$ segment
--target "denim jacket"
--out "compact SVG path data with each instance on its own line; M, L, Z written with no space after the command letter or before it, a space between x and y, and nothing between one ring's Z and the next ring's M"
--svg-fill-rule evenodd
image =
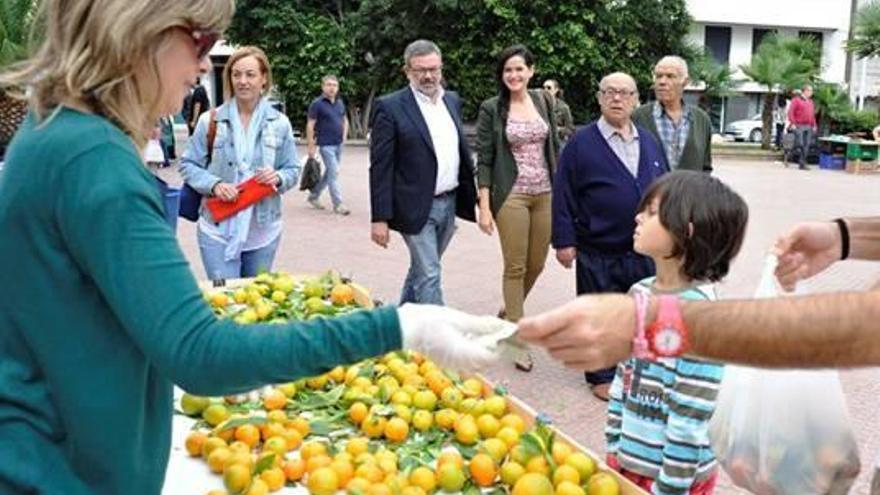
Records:
M210 196L212 188L219 182L235 183L236 161L228 103L217 107L216 116L217 125L211 162L207 165L207 133L210 122L210 111L202 114L182 156L179 168L185 182L206 198ZM256 204L254 212L257 223L262 224L276 220L281 217L281 202L280 195L296 185L300 169L291 125L287 117L274 108L270 108L259 131L258 144L253 163L262 164L265 157L274 156L273 164L282 179L278 190L279 194L269 196ZM212 222L214 221L203 199L199 214Z

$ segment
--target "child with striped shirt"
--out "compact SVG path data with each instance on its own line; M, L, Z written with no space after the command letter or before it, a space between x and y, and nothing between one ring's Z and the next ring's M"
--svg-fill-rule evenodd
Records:
M710 445L708 431L723 373L723 364L689 357L649 359L630 358L618 364L611 388L606 429L607 464L654 495L708 495L714 492L718 466ZM742 198L720 181L703 172L677 171L665 175L652 184L639 205L634 236L634 250L652 258L656 266L656 275L636 283L630 290L643 292L650 295L673 294L687 300L714 300L715 294L712 284L727 274L731 261L740 249L747 224L748 210Z

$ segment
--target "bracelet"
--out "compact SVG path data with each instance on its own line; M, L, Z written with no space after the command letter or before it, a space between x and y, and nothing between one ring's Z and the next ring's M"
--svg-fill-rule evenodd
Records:
M646 316L649 304L649 295L642 292L634 292L633 297L634 297L636 312L636 325L635 334L632 342L633 356L642 359L653 359L653 354L650 350L647 338L646 339L645 322Z
M840 260L844 260L848 258L850 253L850 240L848 227L843 218L838 218L833 220L837 225L839 229L841 238L841 253Z

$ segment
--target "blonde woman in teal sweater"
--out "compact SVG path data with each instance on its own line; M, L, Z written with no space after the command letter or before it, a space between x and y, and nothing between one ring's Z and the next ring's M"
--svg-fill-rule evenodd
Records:
M480 320L445 308L411 305L361 312L337 319L240 328L229 320L217 320L204 301L174 235L163 219L163 206L153 178L140 158L139 150L161 115L176 113L188 89L208 66L207 54L233 15L232 0L47 0L39 22L41 45L30 60L0 77L2 87L28 87L32 112L9 148L0 184L0 331L0 494L158 494L162 489L171 442L172 383L198 395L225 395L323 372L335 366L404 347L424 351L448 365L467 368L487 363L493 355L465 335L491 327Z

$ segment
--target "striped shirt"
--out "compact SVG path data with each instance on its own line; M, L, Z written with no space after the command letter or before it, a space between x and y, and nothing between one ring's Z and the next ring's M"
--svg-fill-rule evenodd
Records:
M686 143L691 124L692 114L690 106L683 103L682 110L682 115L680 120L677 125L668 114L659 102L654 102L653 115L667 160L670 170L675 170L679 165L682 153Z
M718 466L711 448L708 431L723 373L723 365L715 362L690 358L660 358L656 361L630 358L618 364L615 377L611 386L606 429L607 453L615 456L623 469L654 479L653 489L654 495L687 494L693 484L712 475ZM708 284L690 286L678 292L679 297L686 300L716 300L714 287ZM635 284L629 292L639 291L654 294L654 277L649 277Z

